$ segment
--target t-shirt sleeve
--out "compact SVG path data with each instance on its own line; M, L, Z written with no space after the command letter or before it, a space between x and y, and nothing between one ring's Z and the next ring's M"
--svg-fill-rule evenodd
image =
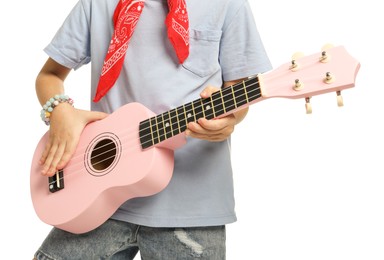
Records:
M74 69L77 69L83 65L90 62L90 38L88 16L85 11L84 2L80 0L73 8L51 41L44 49L48 56L49 56L57 62L66 67Z
M219 58L223 74L224 81L229 81L243 78L265 72L271 69L271 65L255 23L248 1L244 1L234 14L229 17L224 25Z

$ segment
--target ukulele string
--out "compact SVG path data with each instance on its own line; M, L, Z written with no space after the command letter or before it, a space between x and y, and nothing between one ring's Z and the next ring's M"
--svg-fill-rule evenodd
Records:
M125 146L131 147L132 143L136 142L136 139L131 140L130 136L137 134L137 132L133 133L131 132L137 129L137 127L132 127L132 128L124 130L120 136L119 134L121 140L128 138L128 142L122 142L122 148L127 147ZM251 93L260 89L260 87L258 87L238 96L239 98L247 95L248 99L257 98L261 96L260 91L255 94ZM112 151L117 150L116 148L112 148L114 149L107 150L97 154L97 155L90 157L90 159L94 159ZM91 165L96 165L102 163L117 156L113 155L97 162ZM83 160L79 162L64 168L67 170L69 170L79 164L83 164ZM214 113L211 108L209 111L205 111L205 116L208 117L213 115ZM98 151L96 150L102 149L111 144L107 143L94 149L93 151ZM84 157L85 152L84 151L70 160L74 160L78 157ZM159 136L159 138L168 136L166 135L173 132L171 131L167 132L165 130L163 135ZM259 81L248 85L247 88L252 87L255 85L258 85ZM231 88L239 85L244 83L242 82L232 85ZM194 108L186 111L185 113L194 112ZM172 120L179 116L177 115L168 119L172 122ZM65 175L66 176L77 173L77 171L75 171ZM142 131L150 130L150 126L141 130ZM217 101L222 98L220 97L212 100L212 102ZM170 124L173 126L179 124L178 119L177 122ZM239 91L244 91L244 89L240 89L233 92L235 93ZM229 95L233 95L233 93L231 92L226 95L222 97L225 97ZM221 113L224 109L216 111ZM145 137L152 133L142 136ZM79 148L84 150L86 147ZM50 183L54 183L58 180L56 180ZM226 88L222 89L226 91ZM224 101L225 106L226 101ZM62 176L59 180L63 178ZM158 127L158 123L156 126ZM179 128L178 126L175 128Z
M245 89L245 93L238 96L238 98L242 97L246 95L246 99L259 98L261 95L261 93L253 95L255 96L250 95L251 92L260 90L261 88L259 85L260 81L258 76L255 82L244 87L234 91L234 93L241 91ZM175 115L168 118L168 121L172 123L168 126L171 130L166 132L163 126L164 134L159 134L157 139L163 141L167 139L168 134L172 134L170 135L173 136L173 129L180 129L179 125L178 114ZM141 136L145 139L145 138L152 134L151 128L154 127L157 129L161 128L155 119L156 123L152 126L147 127L140 130L139 134L144 131L149 131L149 133ZM271 79L283 77L283 74L291 73L291 70L283 70L279 72L275 71L276 73L272 76L267 76ZM253 79L249 79L237 83L227 88L222 89L219 91L223 93L223 92L231 88L233 89L238 86L243 85L248 81ZM216 99L212 99L212 103L233 94L233 92L230 92L222 97L220 96ZM196 120L196 114L194 108L185 111L184 113L187 114L191 112L195 115ZM206 111L203 112L204 108L202 106L202 113L207 117L214 115L215 111L209 114L205 114ZM300 64L307 69L313 65L311 62L306 64ZM268 88L271 91L280 87L278 86L273 86L273 85ZM143 142L143 145L148 144L148 142L152 142L155 140L151 139L149 141ZM202 102L203 99L198 99L191 102L191 104L198 101ZM247 89L254 86L257 85L259 86L248 91ZM159 115L146 119L149 120L155 118ZM226 101L223 99L223 106L225 106ZM215 112L219 112L225 111L222 109ZM173 123L173 119L177 119L175 123ZM104 147L102 146L96 149L101 149ZM166 125L162 121L161 124ZM99 155L105 154L107 151ZM123 133L122 137L126 136ZM210 108L209 111L213 111ZM176 125L176 128L172 127ZM185 121L188 123L186 118ZM183 131L179 131L180 133ZM137 129L137 127L134 128Z
M110 151L116 150L116 148L112 148L114 149L103 151L105 152L99 153L95 156L91 157L91 159L95 159L97 157L102 156L107 153L112 152ZM115 157L115 155L109 157L107 157L102 160L99 161L93 164L94 165L98 165L96 164L102 163L111 159ZM164 134L159 136L158 139L161 139L163 136L164 138L171 132L165 132ZM123 148L127 145L131 146L131 144L127 142L123 142L123 144L122 148ZM247 96L253 98L261 96L260 95L260 94L257 94L253 96L251 95L249 95ZM211 114L206 114L207 117L214 115L214 113L210 113ZM222 110L218 110L217 112L221 112L225 110L223 108ZM137 141L135 140L129 140L133 142ZM249 94L251 91L247 93ZM109 144L104 145L105 146ZM95 149L96 150L100 148ZM173 123L176 124L178 123Z
M172 134L172 129L179 129L179 122L178 118L179 114L176 113L176 116L171 117L166 120L172 123L168 126L171 130L167 132L165 130L163 135L159 135L157 139L162 139L162 137L168 138L165 137L169 134L173 135ZM238 96L238 98L243 97L247 99L257 98L262 95L259 93L252 95L251 93L260 89L260 87L249 90L243 94ZM154 125L141 129L138 133L149 131L149 133L141 136L145 138L152 134L151 128L155 127L157 129L162 128L158 126L162 124L165 126L164 122L159 123L155 123ZM218 112L219 113L224 111L225 113L225 108L220 110L214 111L210 108L209 111L206 110L202 107L201 113L208 117L213 115ZM226 97L231 96L235 93L244 90L242 87L241 89L237 90L236 89L234 93L230 92L222 97L220 96L216 99L212 99L211 103L216 101L220 101ZM194 107L189 110L185 110L184 114L192 113L196 115ZM247 85L246 88L253 87L254 85L258 85L259 81L257 81L252 84ZM238 83L230 87L236 87L243 84L243 82ZM204 99L199 99L190 103L199 102L197 101L203 102ZM219 91L222 92L230 88L225 88ZM146 120L148 120L163 114L159 114L159 115L152 117ZM226 101L224 99L223 105L225 106ZM173 119L176 119L176 122L173 122ZM143 144L147 144L148 141L143 143ZM238 108L236 106L233 110ZM214 94L217 92L213 93ZM172 127L175 126L177 127Z
M253 91L257 91L261 89L260 84L260 79L258 74L256 80L256 81L240 89L234 91L234 93L241 91L245 88L246 93L238 96L238 98L243 96L248 95L248 99L256 98L256 99L262 95L261 92L253 96L249 95L248 94ZM286 74L292 73L291 69L285 70L275 70L275 73L272 75L268 75L268 79L271 80L277 78L286 77L285 73ZM227 90L232 88L233 89L238 86L243 85L249 81L250 81L256 78L250 78L237 83L236 83L231 86L224 88L219 91L222 93ZM139 135L145 138L152 134L151 127L156 127L156 129L159 129L159 124L156 119L156 123L152 126L147 127L140 130L139 134L144 131L149 131L149 133L144 135ZM168 126L172 129L174 129L173 126L176 125L175 129L179 128L178 126L179 122L177 118L178 115L176 111L176 115L167 119L172 123ZM313 65L318 63L318 59L312 61L308 61L304 63L301 63L301 70L306 70L313 66ZM281 87L277 85L275 87L273 84L270 86L268 86L268 90L272 91ZM158 139L161 139L161 137L165 137L167 140L167 134L172 134L172 130L170 131L158 136ZM195 114L193 106L192 109L184 111L186 114L191 112ZM216 99L212 99L211 103L217 101L223 97L220 96ZM198 99L191 102L191 104L199 101L201 102L205 99ZM233 92L230 92L222 98L228 97L228 96L233 94ZM249 88L254 86L257 85L257 87L250 90L246 90ZM155 118L162 114L158 115L147 119L148 120ZM287 68L290 68L290 63L285 64ZM214 113L210 114L206 114L205 117L214 115ZM205 114L205 110L203 113L204 108L203 107L201 113ZM176 121L174 124L172 119L176 119ZM226 101L224 99L223 104L225 105ZM224 110L220 110L216 112L221 112ZM143 143L143 144L147 144L148 141ZM312 79L311 76L308 80ZM212 95L216 93L215 91Z
M167 132L166 130L163 135L159 135L158 138L162 139L162 138L167 136L169 134L173 135L172 134L172 130L175 129L179 129L178 122L179 124L178 118L177 120L178 114L174 116L167 119L172 123L168 126L171 130ZM156 129L159 129L159 123L157 123L152 126L147 127L140 130L139 134L146 131L150 131L149 132L148 134L141 135L144 139L148 137L148 136L152 134L151 127L156 127ZM119 137L124 138L128 133L130 138L131 134L131 131L136 130L137 126L130 128L124 130L124 132L118 133ZM259 90L260 88L259 87L253 89L242 95L237 96L242 97L246 95L248 95L248 99L257 98L261 95L256 96L258 95L251 96L251 92ZM93 150L96 151L100 149L101 149L110 144L106 144L98 147L97 148ZM248 88L252 87L260 82L258 81L256 82L247 86ZM240 85L244 83L242 82L235 84L231 87L235 87ZM185 111L186 114L194 111L193 107L192 109L188 110ZM226 95L222 97L224 98L232 95L232 91ZM221 95L219 98L215 99L212 100L212 102L218 101L221 99ZM234 92L235 93L239 91L243 91L243 88L239 89ZM206 118L207 116L211 116L214 114L212 113L210 114L205 114ZM86 146L79 148L81 150L85 150ZM224 109L216 111L216 112L220 112L224 111ZM82 157L84 153L79 153L81 154L77 155ZM229 89L230 88L226 88L222 90L221 91ZM207 111L201 111L201 113L205 113ZM147 144L148 141L143 143L143 144ZM225 105L226 101L223 101L224 105ZM152 118L146 119L148 120L153 118L155 117L150 117ZM76 159L76 156L72 158L72 159ZM194 101L194 102L199 101L199 99ZM172 122L175 121L172 119L176 119L176 122ZM202 110L204 109L203 107ZM109 151L104 151L107 152Z

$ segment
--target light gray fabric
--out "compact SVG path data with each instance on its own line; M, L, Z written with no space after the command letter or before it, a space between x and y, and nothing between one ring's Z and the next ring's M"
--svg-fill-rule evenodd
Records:
M248 2L244 0L186 0L190 21L190 55L182 65L178 64L175 53L167 37L164 21L168 8L165 0L147 0L142 14L130 42L126 56L124 67L116 84L100 102L91 104L92 109L111 113L119 107L133 101L142 103L156 114L161 113L196 99L204 88L209 85L220 87L224 80L230 81L270 70L271 66L260 39ZM175 167L172 180L165 190L151 197L130 199L115 214L113 218L142 225L160 227L175 227L221 225L234 222L236 218L230 152L230 141L215 143L194 139L189 139L186 145L175 151ZM113 30L112 17L117 0L80 0L74 8L52 41L45 49L47 54L61 64L70 68L77 69L91 61L91 97L93 98L103 62ZM69 87L88 87L86 86L66 86Z

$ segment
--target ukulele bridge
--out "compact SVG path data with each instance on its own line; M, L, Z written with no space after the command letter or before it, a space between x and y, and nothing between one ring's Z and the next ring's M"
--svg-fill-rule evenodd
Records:
M53 193L54 193L64 188L64 173L62 169L58 171L53 176L49 177L48 178L48 187L50 192Z

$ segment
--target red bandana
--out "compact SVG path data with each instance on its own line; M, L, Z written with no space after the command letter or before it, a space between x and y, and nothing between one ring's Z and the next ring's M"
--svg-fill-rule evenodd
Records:
M100 79L97 88L96 96L93 101L97 102L106 94L116 81L122 68L129 41L134 31L136 25L143 10L145 0L120 0L115 10L113 18L114 26L115 30L111 40L109 48L103 65ZM189 23L185 0L168 0L169 12L165 21L168 31L168 37L174 48L179 61L182 64L189 54Z

